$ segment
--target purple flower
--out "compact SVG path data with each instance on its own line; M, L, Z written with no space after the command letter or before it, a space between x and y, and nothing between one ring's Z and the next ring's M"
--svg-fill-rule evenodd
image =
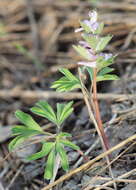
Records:
M89 14L90 20L84 20L83 22L90 30L90 31L94 33L97 29L99 27L99 23L97 21L97 12L95 11L91 11L93 12L89 12ZM76 29L75 32L79 32L84 31L84 28L81 27L81 28Z
M98 55L104 57L104 58L106 61L112 57L112 54L111 53L107 54L109 53L101 53Z
M90 47L88 43L84 41L79 41L79 44L83 46L86 50L87 51L91 61L93 61L97 59L97 55L96 57L94 50Z
M91 49L91 48L87 42L85 41L79 41L79 44L83 46L84 48ZM92 52L93 52L93 51L92 50Z

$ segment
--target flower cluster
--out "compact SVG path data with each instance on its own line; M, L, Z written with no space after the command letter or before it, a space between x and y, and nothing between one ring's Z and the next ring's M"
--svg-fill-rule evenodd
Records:
M112 54L105 53L101 53L109 41L111 40L112 36L102 37L100 37L100 35L103 29L103 23L99 23L98 20L97 22L98 16L96 11L91 11L93 12L89 12L89 20L85 20L81 22L80 23L81 27L75 30L75 32L82 32L82 35L81 35L85 41L81 41L79 42L79 46L74 46L74 47L79 54L88 60L89 61L82 61L78 62L79 65L83 65L89 67L96 67L96 69L99 65L99 62L100 60L104 62L105 61L107 61L112 58ZM84 57L83 55L84 53Z

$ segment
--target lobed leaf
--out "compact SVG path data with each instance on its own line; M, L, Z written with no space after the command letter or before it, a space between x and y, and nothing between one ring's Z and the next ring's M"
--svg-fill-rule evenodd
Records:
M71 81L69 81L63 82L59 80L57 81L55 81L51 87L52 88L57 88L55 89L59 92L64 92L71 91L75 89L80 88L80 86L77 82L73 81L75 82Z
M83 22L80 21L81 28L82 27L85 31L86 33L90 33L91 32L91 28Z
M64 171L68 171L69 169L69 164L67 155L62 145L62 143L61 145L58 141L56 144L56 152L58 152L60 156L61 160L61 164Z
M19 135L26 136L30 136L40 134L42 134L42 131L40 131L32 129L26 128L25 126L17 125L18 126L14 126L12 129L13 136L14 135Z
M97 29L95 30L94 34L101 34L103 30L104 26L104 23L99 23L99 25Z
M106 60L102 57L99 57L97 60L97 66L100 71L101 69L113 64L114 58L117 56L112 56L112 57Z
M73 47L76 51L77 52L83 57L86 59L90 60L90 56L88 52L88 50L83 47L79 45L75 46L74 44Z
M31 111L36 114L46 118L47 119L52 122L56 124L57 122L55 113L50 105L45 101L38 101L40 102L36 103L36 106L31 108Z
M98 76L104 75L113 71L115 70L113 69L115 68L105 67L98 72Z
M71 107L73 103L73 101L70 102L66 104L57 104L57 120L59 125L61 125L66 118L73 112L73 108Z
M55 160L55 156L56 154L54 148L49 154L46 165L44 176L44 178L49 179L51 179L53 177L53 173Z
M32 155L27 158L29 160L35 160L43 157L49 154L53 147L54 147L55 143L53 142L45 142L42 147L41 151L36 153Z
M70 79L68 80L78 81L80 80L76 78L68 69L62 68L58 70L60 71L60 72L66 76L66 78Z
M72 135L70 133L62 132L61 133L60 132L58 136L61 137L72 137Z
M70 91L74 89L79 88L81 87L80 82L80 80L76 77L67 69L60 69L60 72L65 75L65 77L61 77L59 80L55 81L51 87L52 88L56 88L57 91L62 92Z
M112 36L108 36L100 38L95 50L100 52L101 50L102 52L112 38Z
M114 80L119 80L119 77L117 75L113 74L106 74L108 75L97 76L97 82L101 81Z
M16 137L10 142L8 147L10 152L11 151L12 151L24 142L28 137L29 136L18 136Z
M71 142L67 140L60 140L60 144L61 142L62 144L71 148L75 150L79 150L80 148L78 146Z
M30 129L39 130L37 131L42 131L42 129L37 122L35 122L33 118L28 114L23 112L24 111L18 110L15 112L16 117L24 124Z
M91 48L95 50L96 49L98 42L99 44L99 40L98 36L94 35L90 35L92 36L85 34L83 34L83 39L89 44Z

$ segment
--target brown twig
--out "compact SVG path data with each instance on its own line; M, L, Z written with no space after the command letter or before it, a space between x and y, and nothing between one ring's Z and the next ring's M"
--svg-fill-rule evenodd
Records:
M31 99L43 99L41 98L48 99L61 99L65 100L78 99L83 99L83 97L82 93L78 92L68 92L62 93L50 91L35 90L37 91L31 90L26 90L16 89L17 88L10 90L1 90L0 93L0 98L5 99L10 98L14 98ZM108 100L120 102L123 101L130 99L136 100L136 94L123 94L105 93L98 93L97 95L99 100Z

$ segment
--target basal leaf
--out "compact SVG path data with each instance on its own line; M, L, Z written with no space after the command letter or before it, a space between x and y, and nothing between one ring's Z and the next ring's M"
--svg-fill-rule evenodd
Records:
M13 136L14 135L18 135L27 136L31 136L35 135L42 134L42 131L40 131L32 129L26 128L25 126L21 126L17 125L18 126L14 126L12 129Z
M71 142L67 140L60 140L60 144L61 142L62 144L71 148L75 150L79 150L80 148L78 146Z
M43 157L48 155L50 151L51 151L55 144L54 142L45 142L42 147L41 151L36 153L32 155L27 158L29 160L35 160Z
M18 135L22 133L22 130L27 130L27 127L22 125L16 125L14 126L13 126L11 130L12 130L12 135Z
M55 113L51 107L47 102L41 101L36 104L37 106L36 108L36 106L31 108L31 111L36 114L46 118L47 119L52 122L56 124L57 123L56 118L56 117Z
M37 122L35 122L33 118L28 114L23 112L24 111L17 110L15 113L16 117L25 125L30 129L39 130L37 131L42 131L42 129Z
M60 126L64 120L73 112L73 108L71 107L73 103L73 101L70 102L66 104L58 104L57 109L57 120L59 124Z
M69 164L67 155L62 145L61 143L60 145L59 141L56 145L56 152L58 152L60 156L61 160L61 164L64 171L68 171L69 169Z
M61 114L64 108L65 104L63 104L57 103L57 119L58 121L61 116Z
M44 174L44 178L49 179L51 179L53 177L53 173L55 160L55 156L56 154L54 148L49 154L46 164L45 173Z
M56 120L56 116L54 111L50 105L45 101L40 101L35 104L40 107L42 109L44 110L42 111L48 112L54 119L55 120Z
M28 137L29 136L18 136L16 137L10 142L8 147L10 152L11 151L12 151L23 143Z

